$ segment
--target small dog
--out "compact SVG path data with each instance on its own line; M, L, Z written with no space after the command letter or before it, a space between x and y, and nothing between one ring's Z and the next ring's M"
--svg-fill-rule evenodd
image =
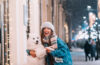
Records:
M40 37L38 35L34 34L30 34L28 39L27 48L29 50L34 50L36 54L36 57L33 57L30 55L27 56L27 61L28 61L27 65L45 65L45 60L46 50L42 44L41 45Z

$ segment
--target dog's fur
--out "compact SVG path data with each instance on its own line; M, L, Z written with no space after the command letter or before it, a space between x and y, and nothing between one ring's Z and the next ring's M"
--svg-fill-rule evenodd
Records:
M28 37L27 49L30 50L34 50L36 53L36 57L32 57L31 55L27 55L27 57L28 65L45 65L45 59L46 51L42 44L41 43L40 38L41 37L35 34L30 34L29 39Z

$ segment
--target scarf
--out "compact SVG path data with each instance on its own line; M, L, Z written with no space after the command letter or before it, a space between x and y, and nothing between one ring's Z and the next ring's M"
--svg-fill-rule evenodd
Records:
M57 36L55 35L50 35L52 36L44 37L43 39L43 43L47 45L45 47L51 46L55 44L57 44Z

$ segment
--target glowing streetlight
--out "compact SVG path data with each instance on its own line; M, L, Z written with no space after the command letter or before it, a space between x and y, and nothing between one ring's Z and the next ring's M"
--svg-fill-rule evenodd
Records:
M83 16L83 19L86 19L86 16Z
M87 7L88 12L90 9L91 11L91 6L89 4Z

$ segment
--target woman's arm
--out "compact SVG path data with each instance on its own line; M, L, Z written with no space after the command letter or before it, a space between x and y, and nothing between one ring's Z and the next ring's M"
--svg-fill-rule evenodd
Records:
M36 54L34 50L27 50L25 51L29 54L27 55L31 55L32 57L36 57Z
M68 51L63 48L59 48L61 49L56 49L55 51L51 51L50 54L55 57L64 57L66 54L67 56L66 51Z
M51 55L55 57L63 57L70 53L69 49L65 43L59 38L58 37L57 44L58 44L58 48L55 50L50 52Z

